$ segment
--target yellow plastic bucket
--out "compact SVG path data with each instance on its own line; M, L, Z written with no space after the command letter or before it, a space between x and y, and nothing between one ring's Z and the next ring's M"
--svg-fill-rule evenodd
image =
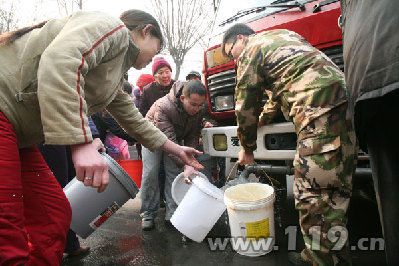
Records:
M275 241L274 208L275 193L273 187L266 184L256 183L247 183L234 186L227 189L224 194L224 203L226 204L229 218L229 223L231 231L231 244L233 249L239 254L247 256L260 256L268 253L273 249Z

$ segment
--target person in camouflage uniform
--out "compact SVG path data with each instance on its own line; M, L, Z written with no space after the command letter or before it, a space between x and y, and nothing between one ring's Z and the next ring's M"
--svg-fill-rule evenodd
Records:
M253 163L253 152L256 148L257 130L258 126L271 123L278 112L282 112L287 120L294 123L297 135L297 150L294 162L295 172L294 191L296 208L300 216L300 224L306 247L301 254L293 253L289 255L290 261L299 264L338 265L351 264L346 228L348 207L352 190L352 179L357 159L356 140L347 110L347 93L342 72L328 57L308 43L302 36L287 30L271 30L254 35L254 30L243 24L236 24L226 31L223 40L222 52L237 63L236 100L236 111L238 126L238 135L243 149L239 155L239 164ZM261 105L265 92L269 97L260 115ZM331 242L332 236L338 230L340 233L338 242Z

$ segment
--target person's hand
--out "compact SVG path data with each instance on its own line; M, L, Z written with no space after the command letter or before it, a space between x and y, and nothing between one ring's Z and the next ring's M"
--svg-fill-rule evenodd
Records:
M192 179L189 177L193 175L198 175L198 173L192 166L186 165L184 167L184 179L185 183L190 184L192 183Z
M71 145L71 149L72 159L75 167L76 173L76 177L78 180L83 182L85 186L90 186L98 189L98 193L104 191L109 182L108 169L108 165L98 151L97 146L90 143L85 144Z
M169 140L168 140L160 147L166 152L172 154L178 157L186 164L200 170L204 169L204 167L195 159L194 155L198 154L202 154L202 152L198 151L195 149L190 147L182 146L179 145Z
M204 128L209 128L213 127L213 124L210 122L205 122Z
M180 150L177 155L184 163L188 165L193 167L193 168L201 170L205 168L198 162L194 156L197 154L201 154L203 153L193 148L185 146L180 146Z
M239 152L238 157L238 164L242 165L246 165L253 164L254 162L254 156L253 152L247 152L243 149Z
M106 149L100 138L94 138L92 143L91 144L95 146L97 150L97 151L106 152Z

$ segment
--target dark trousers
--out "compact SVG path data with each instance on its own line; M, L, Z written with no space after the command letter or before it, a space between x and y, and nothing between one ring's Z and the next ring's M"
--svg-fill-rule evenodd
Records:
M75 176L75 170L73 165L69 146L44 145L40 144L38 147L47 164L55 176L58 182L63 189ZM67 253L77 249L81 246L75 232L69 229L67 236L67 240L65 250Z
M163 159L162 158L160 165L158 177L159 188L160 192L160 201L165 201L165 191L164 193L165 185L165 172Z
M394 92L388 94L384 97L365 101L360 103L359 107L364 121L363 125L368 125L362 128L365 143L370 157L374 184L385 241L385 248L388 265L399 265L399 232L398 228L399 224L399 135L397 129L397 125L399 120L398 113L399 89ZM365 115L373 112L372 116Z

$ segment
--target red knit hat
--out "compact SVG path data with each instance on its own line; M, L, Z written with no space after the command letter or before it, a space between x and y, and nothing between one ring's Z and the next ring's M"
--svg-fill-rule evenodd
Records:
M152 69L153 75L155 75L157 71L161 68L166 66L167 67L172 71L172 69L169 63L162 57L158 57L154 59L154 64L153 62Z
M141 74L137 80L136 82L136 86L138 86L141 91L147 85L155 81L154 77L150 74Z

